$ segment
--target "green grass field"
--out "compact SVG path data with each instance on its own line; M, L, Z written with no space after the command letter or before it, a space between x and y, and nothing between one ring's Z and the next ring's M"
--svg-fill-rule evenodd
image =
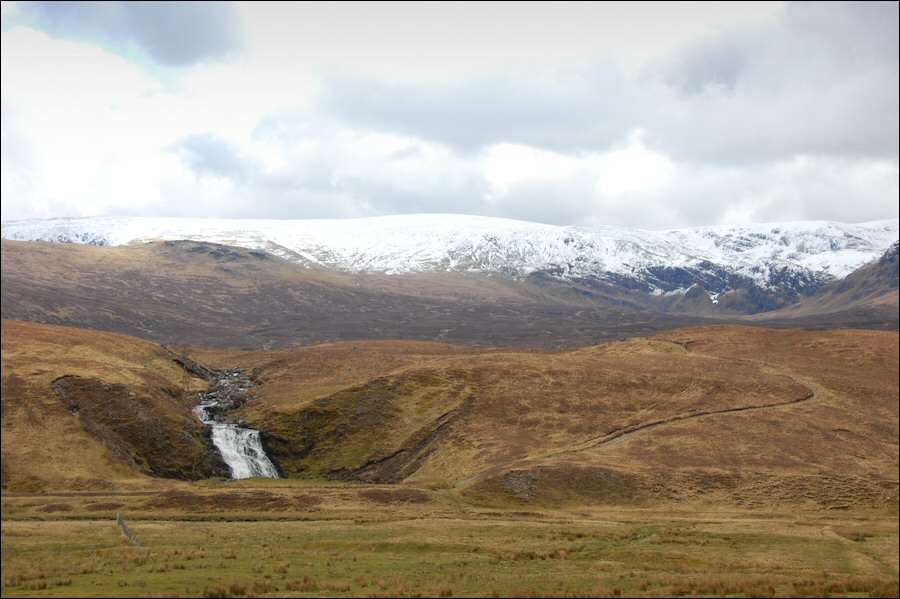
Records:
M425 502L376 505L347 486L320 489L326 500L306 509L263 509L233 497L252 498L256 492L248 485L245 493L208 491L202 495L212 501L225 496L218 511L196 508L188 519L167 515L166 496L108 497L4 497L2 568L3 597L130 596L520 596L818 596L877 597L898 595L898 518L872 514L708 512L688 507L670 510L644 508L526 511L464 507L438 495ZM130 546L113 518L119 508L144 546ZM284 490L281 497L316 493L309 487Z

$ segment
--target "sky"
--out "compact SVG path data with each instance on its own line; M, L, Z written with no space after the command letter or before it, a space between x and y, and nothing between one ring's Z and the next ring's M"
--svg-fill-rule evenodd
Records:
M246 218L338 218L417 213L460 213L511 218L561 225L611 225L663 229L703 225L809 220L856 222L897 218L899 190L898 3L663 2L659 3L343 3L2 2L2 219L105 215Z

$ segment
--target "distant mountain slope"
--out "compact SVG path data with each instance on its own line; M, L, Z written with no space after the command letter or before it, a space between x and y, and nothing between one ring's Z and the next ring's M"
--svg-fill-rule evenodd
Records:
M197 242L175 241L116 247L2 241L0 280L2 317L119 332L169 344L183 341L198 346L250 348L287 347L337 340L370 339L410 339L486 345L573 346L706 322L690 315L674 316L586 300L581 294L565 295L566 289L545 288L526 281L455 273L429 273L399 276L349 274L299 266L258 251Z
M842 279L828 284L816 294L798 303L773 312L758 315L757 319L770 324L791 325L800 322L807 326L826 327L851 324L871 328L897 328L900 318L898 296L898 280L900 272L899 245L896 241L881 257L858 269Z
M751 313L777 308L813 293L829 282L839 279L880 255L898 239L898 220L849 225L822 221L739 226L722 226L664 231L648 231L615 227L563 227L495 218L455 215L410 215L362 219L305 221L138 218L93 218L14 221L1 224L4 239L113 246L155 240L189 240L216 243L266 252L299 264L354 274L474 273L499 275L516 280L530 278L574 286L584 294L621 299L676 312Z
M830 308L842 309L854 305L881 301L885 296L896 295L900 270L900 243L895 242L879 259L856 270L843 279L829 284L819 293L802 304L796 310L807 309L818 312L823 312Z

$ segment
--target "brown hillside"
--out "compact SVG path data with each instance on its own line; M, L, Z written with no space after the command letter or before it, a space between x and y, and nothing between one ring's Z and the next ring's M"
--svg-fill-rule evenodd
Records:
M0 279L3 318L106 330L171 344L183 342L205 347L261 349L294 347L340 340L375 339L406 339L467 344L555 347L580 345L706 322L696 317L673 316L592 302L579 294L562 293L554 288L504 278L462 274L405 276L351 275L304 267L260 252L206 243L175 241L116 247L31 243L2 240Z
M260 397L242 408L239 415L261 431L272 458L287 475L380 483L402 482L488 504L645 503L688 501L764 506L773 502L834 507L862 506L897 509L898 337L895 333L850 330L811 332L734 327L704 327L564 351L482 350L422 342L352 342L269 352L194 351L193 355L208 366L254 369ZM153 442L118 426L119 438L103 435L110 422L86 423L87 407L73 415L71 401L53 390L53 381L66 374L80 377L112 395L129 389L159 412L158 425L182 427L190 416L174 397L181 373L161 347L116 335L5 321L3 335L3 477L8 489L119 485L147 474L170 475L152 468ZM121 400L102 404L105 411L134 411Z
M900 258L898 254L898 243L895 242L880 258L858 269L843 279L830 283L815 295L789 307L752 318L774 326L796 326L801 322L806 326L825 328L835 327L838 323L875 329L897 330L899 317L898 306L898 273Z
M277 358L262 353L214 357L229 363L252 362L264 382L261 401L247 406L242 416L265 432L275 458L291 475L332 477L384 482L413 481L435 487L452 487L482 500L561 501L621 501L698 498L757 504L770 494L786 500L836 505L842 501L884 504L896 500L897 461L898 335L866 331L801 332L732 327L708 327L560 352L425 352L401 353L404 344L366 347L341 344L281 352Z
M658 335L656 339L676 342L690 353L729 365L758 366L760 373L793 381L814 394L806 401L763 409L707 415L650 428L623 440L605 439L565 452L531 460L484 484L484 492L523 492L509 481L531 479L532 495L549 501L560 499L560 495L600 499L610 493L626 499L650 496L678 501L694 497L758 507L781 503L805 503L835 507L878 504L896 507L898 455L898 338L896 334L846 330L821 332L780 331L737 327L710 327ZM747 397L730 383L725 405L748 405ZM790 401L789 395L780 395L779 402Z
M202 435L202 427L181 399L182 372L160 346L116 334L4 320L2 335L2 480L4 489L17 490L77 489L86 490L110 488L142 480L140 474L195 479L210 475L215 471ZM197 389L200 381L191 382Z
M877 277L865 268L836 284L833 290L794 311L782 311L749 317L714 315L706 294L699 287L681 299L690 305L669 305L667 300L628 292L623 295L537 275L520 280L476 274L436 273L401 276L339 273L289 262L261 252L207 243L173 241L110 247L1 241L0 246L0 290L3 318L89 328L132 335L155 342L224 348L257 349L288 348L343 340L398 339L512 347L575 347L688 326L745 322L780 327L829 328L841 325L894 331L898 327L896 293L879 296L889 265L881 266ZM730 306L741 303L733 296ZM659 311L686 312L666 315Z

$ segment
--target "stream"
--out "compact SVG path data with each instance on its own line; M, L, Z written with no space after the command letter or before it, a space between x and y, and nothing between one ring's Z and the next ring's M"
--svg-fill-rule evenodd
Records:
M212 388L208 392L199 394L200 402L193 410L200 421L211 428L211 439L229 468L233 479L243 479L253 477L279 478L278 472L273 463L269 460L261 443L259 431L245 426L240 422L228 418L224 413L240 406L250 398L249 391L254 384L243 372L234 370L217 373L212 382Z

